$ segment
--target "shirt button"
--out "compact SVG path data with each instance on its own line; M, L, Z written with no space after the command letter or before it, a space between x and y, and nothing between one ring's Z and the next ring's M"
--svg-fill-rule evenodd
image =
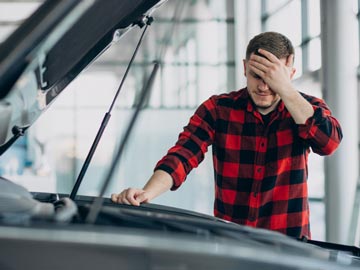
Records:
M263 170L260 168L258 168L257 171L259 173Z
M255 221L255 216L251 215L248 217L248 220L252 222Z
M265 145L263 141L261 144L261 147L265 147L263 146Z

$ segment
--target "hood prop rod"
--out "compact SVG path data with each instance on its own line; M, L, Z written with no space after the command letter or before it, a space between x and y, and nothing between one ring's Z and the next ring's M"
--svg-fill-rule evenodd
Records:
M139 40L131 59L128 65L122 80L115 95L111 104L106 114L105 114L100 127L92 145L83 165L80 172L75 184L72 190L70 195L70 199L74 200L77 194L79 188L83 179L92 159L98 145L111 116L111 112L119 95L119 94L133 62L140 46L148 26L153 22L153 18L148 16L142 16L139 20L134 23L141 28L145 25L146 26Z
M90 210L86 218L86 223L90 224L94 224L100 211L102 205L104 200L104 195L109 185L113 175L118 165L119 165L122 154L128 139L133 129L135 123L148 95L149 94L156 76L158 70L160 66L159 62L154 61L154 66L149 78L146 84L142 90L140 94L139 102L136 106L125 133L119 145L119 147L114 157L107 175L106 176L105 181L101 189L100 196L96 197L90 208Z

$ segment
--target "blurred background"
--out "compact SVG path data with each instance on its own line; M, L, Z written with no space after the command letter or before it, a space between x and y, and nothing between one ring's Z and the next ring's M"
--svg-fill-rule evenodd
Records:
M199 104L212 95L236 90L245 86L242 61L249 40L255 35L263 31L277 31L289 37L295 48L295 66L297 70L294 83L300 91L324 98L346 129L349 125L356 135L359 131L358 92L359 40L359 0L331 1L302 0L169 0L153 14L155 21L150 27L117 101L110 121L78 193L84 195L98 195L113 156L127 126L140 92L149 76L155 60L161 65L150 95L135 127L106 195L131 187L142 187L150 176L156 163L175 142L179 133ZM21 140L0 158L0 173L33 191L70 193L103 118L109 107L126 69L142 30L136 27L117 42L76 79L70 85ZM356 192L359 159L358 137L354 137L355 144L346 144L331 161L311 153L309 163L309 184L312 238L320 240L331 239L331 225L336 218L327 218L326 205L329 212L337 211L327 198L335 198L333 204L341 206L344 200L352 206ZM212 215L214 190L211 148L201 165L189 175L184 185L177 192L169 192L157 198L152 202L196 211ZM44 1L18 1L0 0L0 43ZM338 70L331 70L332 66L346 73L353 88L340 82L341 89L333 90L331 80ZM335 51L344 55L336 59L345 59L344 65L352 66L351 74L342 68L340 60L331 60ZM337 5L343 6L346 20L342 25L342 17L330 16L339 9ZM338 188L333 182L349 188L340 194L332 195ZM353 170L356 177L342 176L337 167L346 172ZM354 222L353 207L345 206L349 216ZM331 32L347 34L332 37Z

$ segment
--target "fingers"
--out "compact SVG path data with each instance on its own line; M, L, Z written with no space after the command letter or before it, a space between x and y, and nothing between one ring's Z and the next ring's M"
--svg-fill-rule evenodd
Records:
M266 67L265 67L254 61L251 61L250 59L249 64L250 68L254 73L262 78L265 74Z
M255 54L251 55L250 59L252 60L260 63L267 67L269 67L274 63L280 63L281 61L273 54L263 49L259 49L258 52L265 57L260 56ZM294 63L294 54L290 54L286 59L285 65L289 67L292 67Z
M250 67L254 73L263 78L267 77L271 78L272 77L279 77L275 74L283 73L290 76L291 77L294 72L293 66L294 58L294 54L290 54L286 59L279 59L271 53L263 49L257 50L264 56L255 55L257 54L252 54L248 62Z
M148 201L148 197L146 195L145 191L141 189L140 189L129 188L124 190L119 194L112 194L111 196L111 200L116 203L131 205L137 206L141 205L139 204Z
M133 205L138 206L141 204L135 199L136 195L140 192L140 190L131 188L127 188L129 189L126 189L120 193L117 202L120 203L129 205Z
M273 64L267 59L261 56L260 56L253 54L252 54L249 60L250 63L255 63L264 67L264 68L269 67Z
M254 54L251 55L249 61L250 66L254 69L253 70L257 75L262 76L270 70L273 69L276 65L281 64L279 59L276 56L266 50L260 49L258 51L263 56L261 56Z
M126 189L119 194L113 194L111 195L111 199L113 202L121 204L134 205L138 206L139 204L134 198L130 198L133 196L134 192L130 189Z
M146 192L144 192L142 193L136 197L136 200L140 203L146 203L150 200L149 199Z
M113 202L117 202L118 200L119 194L111 194L111 199Z
M267 60L269 62L275 63L279 62L279 59L273 54L268 51L267 51L263 49L258 49L258 52L262 55L266 57L267 59L264 60ZM265 59L263 58L265 57L259 57L261 58Z

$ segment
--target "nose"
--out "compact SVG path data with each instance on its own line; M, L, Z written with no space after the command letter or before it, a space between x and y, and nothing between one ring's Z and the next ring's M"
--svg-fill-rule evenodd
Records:
M259 90L264 91L270 90L269 89L269 88L268 84L264 82L265 81L261 79L258 86Z

